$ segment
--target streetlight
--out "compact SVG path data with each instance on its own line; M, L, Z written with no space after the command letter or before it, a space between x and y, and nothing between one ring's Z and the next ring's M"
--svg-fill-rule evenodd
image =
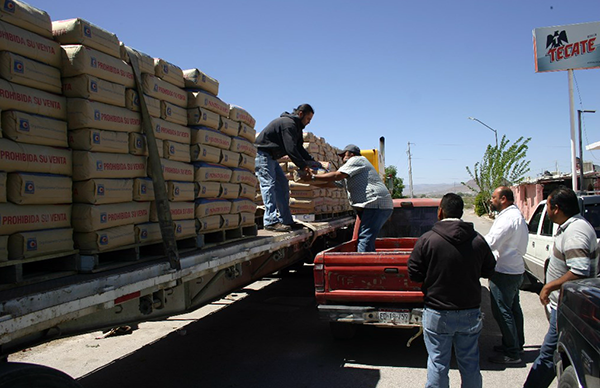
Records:
M481 121L479 119L471 117L468 117L468 119L479 122L479 123L483 125L489 129L494 132L495 136L496 146L497 149L498 147L498 142L497 135L497 131Z
M582 122L581 118L583 113L595 113L595 110L577 110L578 114L578 123L579 127L578 128L579 143L580 175L580 184L579 191L583 193L584 187L584 172L583 161L582 138Z

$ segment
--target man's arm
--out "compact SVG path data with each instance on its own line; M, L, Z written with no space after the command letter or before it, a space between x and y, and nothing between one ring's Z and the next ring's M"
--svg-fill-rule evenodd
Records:
M567 271L567 273L561 277L549 283L545 284L541 291L539 296L541 303L545 306L550 302L549 298L550 292L557 290L566 282L570 281L584 278L584 276L577 275L570 271Z
M424 282L427 270L426 265L423 260L422 250L423 240L419 239L415 245L412 252L407 264L409 277L411 281L418 282Z
M284 147L287 154L295 165L301 170L308 170L306 160L314 160L306 151L301 145L302 144L296 132L295 128L290 126L281 129L282 138ZM302 151L299 151L301 147ZM306 155L309 158L305 158Z
M510 225L507 221L503 222L499 218L492 226L488 233L484 237L487 242L492 250L498 250L498 248L508 240L511 235L510 230Z
M348 177L349 175L341 172L339 171L328 172L330 173L320 174L315 174L311 176L313 176L315 181L327 181L325 182L339 181L344 179ZM313 179L309 176L307 176L303 179L308 180L309 180Z

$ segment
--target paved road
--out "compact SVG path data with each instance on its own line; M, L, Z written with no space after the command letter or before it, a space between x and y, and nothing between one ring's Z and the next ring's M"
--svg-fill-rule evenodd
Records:
M318 320L313 294L311 267L306 265L303 270L282 278L267 278L198 311L159 322L144 323L133 334L103 339L101 333L93 333L53 342L20 354L11 356L11 360L39 363L55 367L77 377L83 387L89 388L113 386L124 387L225 387L264 388L269 387L388 388L425 386L427 352L421 339L416 340L409 349L405 345L413 332L403 330L363 328L354 340L336 341L331 338L327 324ZM489 363L486 358L494 354L490 348L500 341L500 334L489 309L489 294L485 282L482 287L485 325L480 341L484 387L520 387L526 376L547 329L547 322L537 295L533 292L522 292L522 303L525 315L526 346L523 364L507 368ZM466 213L465 220L475 221L477 231L486 233L492 222ZM460 378L454 362L451 372L451 387L460 387Z

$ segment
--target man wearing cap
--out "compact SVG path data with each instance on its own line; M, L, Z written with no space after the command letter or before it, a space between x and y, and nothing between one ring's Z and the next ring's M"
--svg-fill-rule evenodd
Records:
M343 158L344 164L336 171L323 174L306 176L306 180L331 182L345 180L350 203L357 212L360 222L357 252L375 252L375 241L380 230L392 213L393 209L393 203L390 193L372 164L365 157L361 156L359 147L350 143L340 154Z

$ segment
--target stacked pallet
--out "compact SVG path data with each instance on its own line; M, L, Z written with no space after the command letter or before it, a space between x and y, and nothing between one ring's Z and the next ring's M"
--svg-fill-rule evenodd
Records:
M62 253L73 253L73 233L71 222L72 153L68 148L66 99L61 94L61 79L60 74L61 60L60 45L53 40L51 21L47 13L16 0L7 2L0 12L0 101L2 134L0 141L0 261L33 259L37 261L57 257ZM13 281L23 280L15 273L21 271L13 271ZM3 281L8 277L2 272Z

